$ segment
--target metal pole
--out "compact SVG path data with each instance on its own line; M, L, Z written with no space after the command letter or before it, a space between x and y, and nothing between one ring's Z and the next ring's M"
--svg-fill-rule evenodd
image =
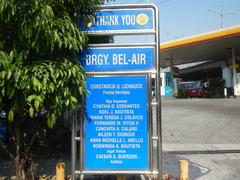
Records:
M161 112L161 94L160 89L161 91L160 84L160 47L159 24L158 20L159 14L157 8L156 11L156 25L157 31L156 38L156 42L157 60L157 68L156 91L156 96L157 104L156 109L157 127L157 133L158 137L157 144L157 157L158 175L158 180L161 180L162 178L162 129Z
M75 124L76 120L75 115L75 110L72 114L72 128L71 139L72 137L71 142L71 156L72 160L71 158L72 163L71 161L72 165L72 180L75 180L76 176L75 177L76 163L76 143L75 139L76 133Z
M170 71L173 76L174 71L173 68L174 67L173 62L173 58L171 54L170 56Z
M237 94L237 79L236 66L235 53L235 49L233 48L231 48L232 52L232 65L233 79L233 92L234 98Z
M148 87L150 87L149 89L151 93L150 98L148 94L148 99L151 100L150 113L147 114L149 114L149 118L148 122L149 126L148 130L149 129L148 133L149 139L148 137L149 141L149 166L150 164L149 168L152 170L154 166L154 160L153 156L154 152L153 139L153 131L154 133L153 126L153 99L152 95L153 96L152 92L153 88L152 83L152 76L150 73L148 76Z
M86 119L86 115L85 112L82 112L82 109L79 113L79 119L76 113L76 121L77 123L76 127L78 127L79 133L80 138L79 145L80 152L79 155L80 168L80 172L82 173L84 165L84 155L85 151L84 142L84 131ZM84 179L84 175L82 174L81 173L81 178ZM84 98L86 99L86 95Z

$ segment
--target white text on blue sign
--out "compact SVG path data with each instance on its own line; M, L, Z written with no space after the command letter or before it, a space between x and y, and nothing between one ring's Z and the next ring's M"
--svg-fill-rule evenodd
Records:
M149 47L147 48L91 48L87 50L83 51L82 55L80 59L82 65L83 65L84 69L88 71L93 70L91 71L102 70L149 70L154 68L154 48Z
M97 11L95 15L87 15L84 19L80 20L80 26L81 30L86 31L94 32L103 31L117 31L115 32L122 31L127 31L136 30L134 31L143 30L153 30L154 25L153 20L153 11L150 7L145 9L121 9L103 10Z

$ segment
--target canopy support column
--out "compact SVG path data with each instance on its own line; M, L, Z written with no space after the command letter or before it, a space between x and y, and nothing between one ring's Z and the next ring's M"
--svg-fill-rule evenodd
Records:
M236 68L236 64L235 49L233 48L231 48L232 56L232 65L233 79L232 78L233 82L233 93L234 97L237 96L237 77Z

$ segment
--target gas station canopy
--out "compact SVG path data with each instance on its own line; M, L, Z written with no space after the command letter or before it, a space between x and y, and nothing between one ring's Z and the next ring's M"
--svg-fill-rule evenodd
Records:
M226 60L232 57L231 50L233 47L235 50L235 55L237 59L240 55L240 26L234 26L232 27L226 28L215 31L188 37L160 44L160 57L161 67L166 67L171 65L171 59L172 61L172 65L176 65L189 63L202 61L215 60Z

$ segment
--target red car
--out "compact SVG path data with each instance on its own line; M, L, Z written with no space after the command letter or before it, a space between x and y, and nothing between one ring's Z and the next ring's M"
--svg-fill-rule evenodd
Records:
M203 85L199 85L191 88L188 88L186 91L187 97L191 97L189 98L196 97L200 98L205 97L209 97L209 92L207 88L206 89Z

